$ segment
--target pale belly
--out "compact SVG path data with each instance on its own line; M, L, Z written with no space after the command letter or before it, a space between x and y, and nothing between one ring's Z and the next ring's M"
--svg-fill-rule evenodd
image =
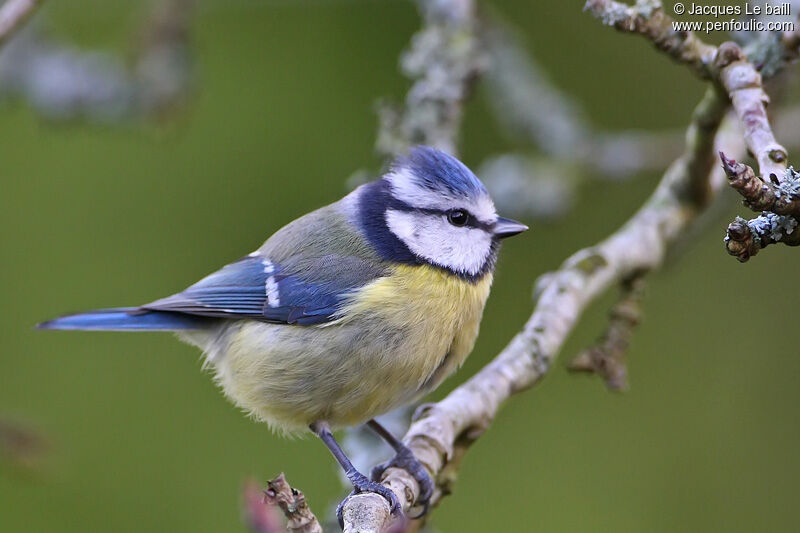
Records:
M462 363L473 347L491 281L491 275L476 283L466 283L430 267L399 267L396 274L372 283L350 300L340 320L327 325L308 327L270 324L252 321L232 322L222 328L206 348L218 381L229 398L256 417L283 431L303 430L312 422L323 420L334 426L355 425L413 400L433 389Z

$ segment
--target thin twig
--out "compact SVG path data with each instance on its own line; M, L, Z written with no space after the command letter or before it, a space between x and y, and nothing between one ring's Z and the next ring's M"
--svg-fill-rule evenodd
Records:
M244 521L252 533L282 533L286 530L283 518L275 505L268 505L266 501L266 497L264 493L260 488L259 484L252 480L248 480L245 485L242 492L243 516Z
M23 25L43 2L43 0L7 0L0 8L0 46L2 46Z
M310 509L302 492L290 486L283 473L267 483L268 487L265 493L265 503L272 505L277 505L288 519L287 530L291 533L323 533L322 527L314 514Z
M784 171L782 180L773 180L766 182L756 175L752 168L727 157L722 152L720 155L723 167L729 180L730 185L740 193L744 199L745 205L754 211L772 211L779 215L788 215L796 218L800 217L800 196L793 194L795 187L800 191L800 184L797 183L800 178L800 174L791 170Z
M710 79L708 68L716 54L716 47L706 44L693 33L673 29L671 18L663 12L660 0L639 0L632 6L611 0L588 0L583 8L605 24L624 32L641 34L654 43L657 48L679 62L686 64L702 77Z
M726 243L728 249L731 254L736 256L739 261L744 262L764 248L772 244L780 243L791 246L800 246L800 231L795 217L776 215L775 213L766 211L756 218L748 220L738 216L729 225L727 230Z
M608 388L612 390L624 390L628 389L627 369L625 361L625 357L634 329L640 321L642 313L641 304L645 283L643 273L637 273L621 282L621 299L609 310L609 326L597 344L579 353L570 363L569 369L573 371L595 373L603 377Z

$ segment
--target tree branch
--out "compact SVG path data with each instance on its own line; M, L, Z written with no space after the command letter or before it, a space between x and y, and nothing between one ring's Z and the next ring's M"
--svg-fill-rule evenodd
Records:
M376 147L381 155L390 157L406 150L410 145L425 144L455 154L462 113L462 104L468 95L473 82L484 69L486 60L478 39L478 22L472 0L417 0L423 20L423 27L412 39L410 47L401 57L401 70L415 82L408 92L403 109L383 101L378 107L380 126Z
M664 13L660 0L639 0L632 6L611 0L588 0L583 9L589 12L603 23L623 32L640 34L646 37L662 51L677 61L686 64L700 76L707 79L711 79L709 68L716 54L716 47L706 44L691 32L673 30L672 19Z
M730 135L716 134L727 109L727 103L716 90L709 90L695 112L687 136L685 155L674 162L649 200L622 228L597 245L580 251L568 259L559 270L544 277L538 302L532 315L523 329L491 363L441 401L419 408L404 441L437 481L436 501L446 494L459 463L469 445L486 430L502 404L512 395L530 387L546 374L562 345L587 306L612 285L638 272L653 270L660 265L668 248L705 207L724 181L721 169L714 165L714 139L725 143L728 149L740 154L744 149L730 144ZM362 493L350 498L344 507L345 533L381 532L389 524L389 507L380 496ZM419 488L409 473L393 467L384 473L383 482L395 492L404 508L409 509L419 494Z
M798 223L794 217L784 216L769 212L764 212L761 216L748 220L738 216L728 227L726 241L729 251L735 250L738 259L743 262L766 246L780 242L790 246L800 246L800 231L797 231Z
M621 295L619 301L611 309L609 313L609 325L605 333L597 344L581 352L570 362L569 369L578 372L596 373L604 379L608 388L612 390L624 390L628 388L627 372L625 357L634 329L640 321L642 312L641 307L645 283L643 273L636 273L621 282Z
M674 20L663 12L660 0L638 0L635 6L630 6L611 0L588 0L584 8L605 23L621 31L641 34L651 40L658 48L678 61L687 65L701 77L720 84L727 94L743 128L748 149L756 158L763 174L782 174L787 167L788 156L785 148L776 142L766 112L766 105L770 101L763 88L761 76L737 43L725 42L718 48L703 42L691 32L676 30L673 24ZM793 39L787 37L787 42L790 46Z
M730 93L723 83L714 83L696 109L687 132L684 153L672 163L651 197L622 228L597 245L579 251L566 260L559 270L539 277L537 304L525 327L492 362L438 403L421 406L403 440L436 481L434 504L449 492L468 447L488 428L502 404L511 396L534 385L548 372L560 349L588 305L610 287L659 268L667 252L725 184L724 172L716 162L716 151L723 149L739 158L746 152L740 135L733 135L732 119L721 127L730 105ZM713 81L715 72L739 63L739 57L725 53L723 62L717 62L717 49L688 34L670 33L669 19L662 14L659 2L640 0L634 8L614 2L589 0L588 8L604 6L614 8L602 13L605 21L627 31L636 31L650 37L664 51L693 67L702 76ZM456 80L455 99L406 99L406 111L394 114L391 121L382 120L381 138L394 141L378 145L386 152L401 149L418 139L437 140L442 147L454 146L461 104L473 77L438 73L444 79ZM345 533L380 533L392 526L388 503L377 494L363 493L347 498L342 511ZM404 510L408 512L419 496L420 488L408 471L392 467L384 472L382 482L394 492ZM452 0L457 13L471 13L471 2ZM748 137L749 144L763 143L765 137L755 134ZM450 65L463 74L463 63L446 61L438 65ZM638 299L638 286L629 288L629 299ZM440 38L439 46L452 46L455 41ZM447 1L421 3L443 7ZM442 20L426 19L428 24L440 25ZM429 57L449 57L441 50ZM473 49L469 57L480 57L479 50ZM730 79L727 88L742 80ZM443 113L431 109L456 110ZM748 106L753 96L745 95ZM734 90L751 88L746 84ZM427 117L424 121L408 117ZM416 529L419 521L409 525ZM476 27L471 23L461 27Z
M788 169L788 152L775 138L769 120L766 107L770 100L764 89L762 76L739 45L733 42L725 42L717 48L703 42L692 33L676 29L671 18L663 13L661 2L657 0L638 0L635 6L628 6L612 0L587 0L586 9L604 22L622 31L637 33L648 37L659 48L677 60L686 64L702 77L715 83L726 93L740 122L747 147L758 163L759 173L742 164L739 172L732 172L730 163L722 156L732 186L744 196L746 205L757 210L759 205L781 205L782 212L767 212L764 220L755 220L743 225L738 219L729 225L725 241L728 252L744 262L759 250L761 245L779 241L791 244L797 240L792 238L781 239L781 235L788 235L797 225L797 220L776 223L776 218L770 215L796 217L794 205L800 204L800 188L797 184L797 174ZM759 54L780 58L777 63L770 65L770 74L775 74L790 61L797 57L800 40L796 31L781 35L771 43L778 49L767 55L762 41L754 42ZM769 222L768 226L783 230L773 239L763 239L756 228L765 228L765 222Z
M747 59L742 49L734 42L726 42L719 47L715 63L719 81L729 95L734 109L744 130L744 138L749 150L757 160L762 175L781 177L788 166L788 154L786 149L776 141L770 125L766 109L769 99L763 87L761 75Z
M685 152L669 169L652 197L630 221L617 232L596 246L579 251L566 261L557 272L543 276L537 306L525 327L490 364L440 402L422 407L416 414L404 441L436 480L435 503L448 492L461 460L469 446L490 424L499 408L511 395L535 384L548 370L559 349L589 303L613 284L660 266L667 248L706 205L724 181L721 169L715 166L715 138L728 107L727 98L718 90L711 88L696 110L687 134ZM347 499L343 511L345 533L381 532L390 525L389 507L382 497L372 494L360 494ZM419 495L419 487L411 475L402 469L392 468L384 472L383 483L394 491L405 510L410 509ZM733 151L740 154L744 149L728 136L719 135ZM704 56L704 49L697 43L698 57Z

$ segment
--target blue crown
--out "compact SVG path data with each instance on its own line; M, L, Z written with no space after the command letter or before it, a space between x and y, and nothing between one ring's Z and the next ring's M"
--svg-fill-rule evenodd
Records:
M462 163L454 157L440 150L425 146L415 146L410 149L408 156L398 156L392 164L392 171L408 169L419 186L434 191L440 191L444 188L452 194L470 197L488 195L487 190L478 178Z

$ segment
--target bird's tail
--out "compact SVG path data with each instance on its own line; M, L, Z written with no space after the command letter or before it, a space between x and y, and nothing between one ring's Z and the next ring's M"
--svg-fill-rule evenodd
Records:
M209 322L208 318L173 312L155 311L149 311L138 308L113 308L92 311L64 316L38 324L36 329L53 330L84 330L107 331L168 331L201 329Z

